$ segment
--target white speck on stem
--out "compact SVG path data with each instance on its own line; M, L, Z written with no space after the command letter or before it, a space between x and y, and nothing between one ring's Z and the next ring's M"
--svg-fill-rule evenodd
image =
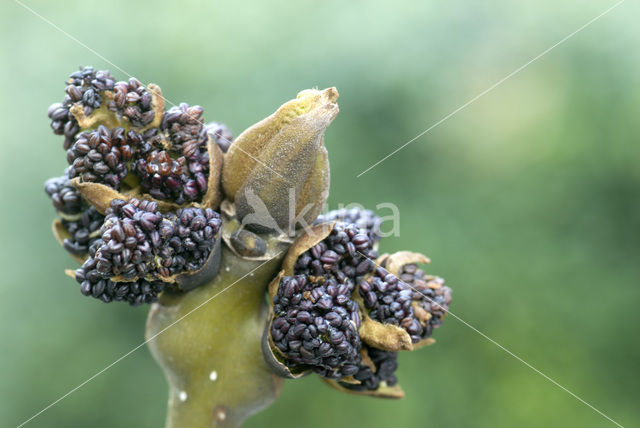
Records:
M180 401L182 401L182 402L186 401L188 396L186 392L187 391L180 391L179 396Z
M226 272L229 272L230 271L230 267L228 266L226 266L225 269Z
M216 381L218 376L217 371L213 370L213 372L212 370L209 376L209 379L212 381Z

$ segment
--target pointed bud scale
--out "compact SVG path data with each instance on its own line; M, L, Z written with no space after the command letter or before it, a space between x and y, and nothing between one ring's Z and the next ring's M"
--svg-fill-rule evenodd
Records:
M235 201L238 218L249 227L258 231L269 231L278 230L287 234L298 223L311 222L317 217L328 195L329 169L323 137L326 129L338 113L338 107L335 103L338 94L334 87L322 91L306 90L299 93L297 98L283 105L272 115L243 132L230 147L225 159L223 174L223 188L227 197Z

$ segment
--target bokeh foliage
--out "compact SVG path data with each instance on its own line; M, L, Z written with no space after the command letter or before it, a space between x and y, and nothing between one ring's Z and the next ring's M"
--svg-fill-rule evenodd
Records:
M52 2L32 0L26 4L140 80L158 83L169 100L203 105L206 119L226 122L237 134L304 88L338 86L341 112L325 137L332 167L331 209L341 203L360 202L370 207L393 201L401 211L401 235L384 241L383 250L413 249L433 258L431 271L445 277L454 290L453 312L627 427L639 424L640 346L636 340L640 319L640 167L640 53L637 3L625 3L399 153L361 177L361 171L610 6L614 2L552 1L426 2L422 1L230 2ZM61 138L51 134L46 116L47 105L62 98L65 76L79 64L109 68L118 79L125 75L12 1L0 4L0 166L2 213L0 217L0 426L15 426L142 342L146 310L87 299L61 270L74 264L49 234L53 211L41 187L46 178L60 174L66 164ZM278 402L246 426L475 426L608 426L606 420L451 316L436 334L436 346L400 357L399 377L408 397L397 402L340 395L312 377L287 383ZM63 427L110 426L161 426L165 416L166 382L145 347L136 352L34 420L29 426Z

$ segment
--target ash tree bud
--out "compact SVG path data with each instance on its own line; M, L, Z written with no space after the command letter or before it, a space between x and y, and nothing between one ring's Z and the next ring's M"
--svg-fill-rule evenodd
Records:
M338 382L342 387L354 391L377 391L381 386L386 387L392 387L397 385L398 381L395 372L398 368L397 353L381 350L371 347L365 345L363 350L369 359L368 363L360 362L358 372L352 377L361 383L354 383Z
M96 71L91 67L84 67L69 76L68 84L65 90L65 96L62 102L51 105L48 110L48 115L51 120L51 127L56 135L65 135L64 146L65 150L69 149L73 143L75 136L80 130L77 120L70 111L71 107L75 104L80 104L85 115L89 116L94 110L99 108L103 100L103 92L112 90L114 86L114 80L108 70Z
M142 278L132 282L114 282L107 276L101 274L96 268L97 262L95 258L90 258L83 264L81 268L75 271L75 279L80 285L80 290L83 295L92 297L100 300L105 303L110 303L116 301L126 301L132 306L137 306L141 304L149 304L156 301L159 293L170 285L161 281L148 281Z
M328 196L329 176L329 167L324 141L324 132L338 113L336 101L338 94L334 87L323 91L309 90L299 93L297 98L281 106L275 113L243 132L230 147L225 159L222 181L226 197L235 202L238 219L250 229L257 232L279 231L290 235L301 220L310 225L320 212ZM255 195L266 208L266 212L257 209L251 198Z
M101 243L93 256L96 260L95 269L106 278L119 277L130 280L140 277L152 277L165 278L187 271L196 271L205 264L214 246L222 223L219 214L212 210L191 207L180 209L175 213L162 214L159 210L156 202L132 198L127 201L115 199L111 202L101 229Z
M305 275L285 276L280 282L277 293L273 299L275 316L271 325L270 333L274 344L284 357L293 364L307 366L320 375L330 379L340 379L357 373L361 343L357 330L360 323L357 304L349 298L350 292L347 284L340 284L332 277L312 279Z
M81 196L75 188L71 186L69 178L66 171L64 175L60 177L56 177L49 179L45 182L45 191L51 199L52 203L56 210L65 214L79 214L83 209L85 204Z
M119 189L122 181L128 174L127 162L133 158L133 148L129 145L124 129L119 127L111 129L101 125L94 131L81 133L76 139L73 145L67 152L67 160L70 165L68 172L70 178L80 177L83 181L100 183L104 183L115 189Z
M451 302L452 293L450 288L444 285L444 279L427 274L416 264L431 262L423 254L402 251L389 255L383 255L376 262L379 266L371 276L358 282L358 290L367 314L365 321L372 320L386 327L393 326L403 329L410 338L411 343L418 347L428 345L435 341L431 338L433 329L440 326Z
M218 213L210 209L187 207L177 211L175 215L171 213L167 213L159 229L161 238L165 240L158 253L162 260L162 267L158 269L161 275L165 277L187 271L195 271L201 268L206 262L215 244L215 238L222 225L222 221Z
M412 297L413 293L409 286L398 279L395 275L391 274L379 266L375 271L373 276L367 280L362 280L359 284L359 292L363 299L365 307L369 312L371 319L387 324L399 326L406 330L410 336L412 343L417 343L422 339L423 329L419 321L415 316L412 305Z
M85 205L78 218L73 220L62 219L62 224L66 229L70 237L63 240L63 245L66 250L73 255L81 256L88 254L90 246L99 241L99 237L100 229L104 220L104 216L99 213L94 207Z
M181 153L185 158L190 159L197 155L198 151L206 147L208 136L207 130L202 120L203 110L201 106L190 106L186 103L182 103L178 106L173 107L163 114L161 125L161 129L167 133L172 143L173 149Z
M444 285L444 279L433 275L428 275L414 263L410 263L402 266L399 277L403 282L409 285L412 291L412 296L414 311L422 315L425 320L424 330L422 334L422 338L426 338L432 335L433 329L440 326L452 300L452 291L450 287Z
M353 290L356 281L363 276L373 271L375 258L377 257L377 251L373 249L373 241L364 230L353 224L338 222L331 229L328 235L320 242L299 256L295 262L294 268L295 274L318 275L332 274L340 281L349 280L351 290Z
M126 279L132 279L145 276L154 270L154 248L158 248L163 244L158 229L162 216L155 202L143 201L132 199L127 202L117 199L112 202L110 207L106 212L105 221L101 229L103 242L94 256L97 261L96 268L101 274L107 277L121 276Z
M108 104L109 110L118 114L126 120L136 127L143 127L149 125L155 118L155 113L152 102L153 100L152 94L145 85L132 76L127 82L121 81L114 84L113 91L113 97Z
M348 209L342 208L343 209L333 210L325 214L319 215L313 224L329 223L337 221L355 225L361 230L365 230L370 239L376 244L381 240L380 232L381 218L375 215L373 211L365 209L355 208Z

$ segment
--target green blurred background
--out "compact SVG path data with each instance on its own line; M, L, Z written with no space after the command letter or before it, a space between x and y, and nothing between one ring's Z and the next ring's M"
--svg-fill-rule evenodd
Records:
M615 1L387 1L155 2L151 1L59 2L29 0L25 4L143 82L158 82L168 99L203 105L206 119L226 122L236 135L304 88L338 86L341 112L325 137L332 168L330 206L357 201L371 207L383 202L394 202L401 211L401 235L384 241L382 250L410 249L426 253L434 260L429 271L444 276L455 291L451 311L626 427L640 425L640 345L638 341L640 290L640 52L639 4L626 2L400 152L361 177L360 172L603 11ZM63 97L64 78L80 64L110 69L119 80L127 76L13 1L0 4L0 168L2 212L0 216L0 426L14 427L142 342L146 309L104 304L82 296L62 269L74 265L49 232L54 212L42 188L46 178L60 174L66 165L61 138L50 132L45 110ZM247 427L317 426L584 427L615 426L453 317L447 318L433 347L400 356L399 377L408 397L396 402L341 395L313 377L287 382L277 403L247 423ZM167 383L146 348L142 348L32 421L28 427L159 427L164 423Z

